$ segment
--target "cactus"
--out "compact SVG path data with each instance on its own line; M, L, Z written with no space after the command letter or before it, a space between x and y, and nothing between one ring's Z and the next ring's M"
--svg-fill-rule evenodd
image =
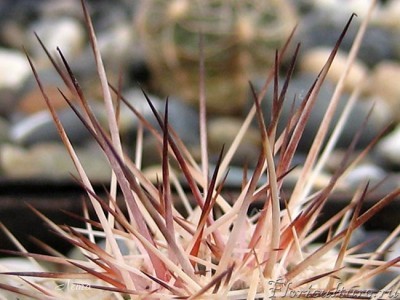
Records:
M44 244L50 255L40 255L27 252L4 226L0 226L15 243L20 251L19 255L30 258L33 266L42 267L38 262L43 261L65 268L63 272L56 273L46 270L6 271L1 273L0 289L20 299L145 299L290 299L327 298L331 299L372 297L375 291L369 290L368 280L390 268L399 265L400 256L384 262L379 256L387 251L399 234L400 226L372 253L356 254L360 245L349 249L350 235L400 195L400 187L380 199L367 211L361 212L363 201L370 191L368 184L360 186L346 207L320 226L315 227L315 222L344 172L352 165L349 160L358 137L356 136L336 174L315 193L311 192L325 155L317 160L323 138L315 140L294 189L284 205L279 200L285 197L282 187L283 182L292 169L291 162L318 93L351 20L346 26L323 69L304 99L300 109L293 114L283 133L279 136L276 128L286 88L276 92L271 124L265 124L260 107L266 88L277 71L279 58L267 79L263 90L259 92L253 89L254 105L233 143L226 152L222 149L214 171L209 177L205 132L201 135L202 155L201 163L196 162L168 122L168 100L163 114L157 111L146 94L144 94L161 130L157 130L131 106L131 110L139 117L144 126L154 134L162 151L162 162L157 183L153 183L140 168L124 154L119 137L117 122L108 84L88 12L83 5L103 88L110 133L102 127L91 111L72 71L63 56L64 71L52 60L63 79L80 100L85 113L81 113L69 99L65 98L103 150L114 173L107 199L102 199L94 190L42 84L31 59L30 64L64 143L79 173L79 180L95 211L97 218L91 221L85 213L85 229L57 225L41 214L35 211L56 233L70 242L83 254L83 258L66 258ZM258 121L262 143L256 167L249 177L244 173L242 188L233 202L221 192L230 161L253 117ZM395 292L399 285L398 278L378 292L378 296L392 296L382 292ZM124 214L116 200L116 185L121 189L123 201L130 213ZM334 113L327 111L319 132L326 138L326 126ZM253 215L248 215L249 207L258 199L262 199L262 208ZM289 82L298 50L296 48L287 76ZM327 237L326 242L320 246L314 241L324 233ZM186 195L177 174L182 175L188 186ZM107 241L104 250L98 243L99 236ZM373 143L355 158L360 160ZM178 195L175 202L171 188L176 189ZM173 168L169 160L178 163L179 168ZM200 122L203 129L206 118L201 118ZM286 51L283 47L279 57ZM125 105L130 103L122 98Z
M198 103L198 47L199 34L203 34L206 70L207 107L210 112L221 113L239 113L245 104L248 87L247 82L273 65L276 48L280 48L296 24L297 18L295 11L286 0L279 1L275 0L218 1L212 0L198 1L182 0L150 0L141 2L141 6L137 18L137 23L145 56L154 76L154 80L164 94L176 94L186 101L193 104Z

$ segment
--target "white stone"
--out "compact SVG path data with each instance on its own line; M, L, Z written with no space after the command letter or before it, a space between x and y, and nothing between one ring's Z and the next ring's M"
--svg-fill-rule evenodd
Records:
M379 155L387 161L394 164L399 165L400 165L400 125L398 125L393 132L392 132L385 137L378 143L377 147L377 151Z
M24 140L25 137L31 134L34 129L39 126L43 126L44 124L53 123L51 115L48 111L42 111L40 112L35 114L29 118L25 118L19 123L12 127L10 131L10 138L14 141L19 143Z
M378 95L383 98L384 101L388 103L393 114L398 121L400 120L400 64L395 62L389 61L384 61L375 66L369 78L367 85L368 92L372 95Z
M0 272L19 272L26 271L39 272L44 271L42 267L33 263L29 260L25 258L13 257L7 257L5 258L1 258L0 261Z
M348 185L353 186L357 186L360 184L368 182L366 181L378 182L382 180L383 180L386 175L385 171L377 166L376 166L372 164L363 164L356 167L347 174L343 179Z
M73 18L67 17L62 17L60 18L50 18L38 21L37 23L33 24L32 28L27 33L27 40L31 40L31 49L35 54L35 56L41 57L45 56L44 52L39 45L32 32L36 32L45 45L48 50L54 53L58 46L67 58L71 56L76 55L82 50L85 39L85 32L82 25L78 21Z
M367 16L368 9L371 4L373 0L350 0L352 1L346 0L313 0L315 6L323 9L330 10L334 10L338 14L347 14L356 13L358 16L363 17Z
M380 25L395 29L400 29L400 1L398 0L392 0L387 3L379 9L377 14L373 21Z
M98 43L100 51L104 60L114 64L117 68L121 67L117 64L124 61L124 59L129 59L132 57L133 53L137 52L137 47L134 46L134 35L133 26L128 23L122 23L115 26L106 32L99 33L98 38Z
M44 269L25 258L15 257L6 257L0 259L0 272L43 272ZM16 287L22 288L26 288L27 284L25 285L23 281L20 277L15 276L1 275L0 273L0 284L6 284ZM27 300L31 298L12 293L2 289L0 289L0 300ZM29 280L34 282L38 282L44 279L30 277Z
M147 119L152 118L153 114L149 105L146 100L144 95L142 91L136 88L132 88L122 93L123 97L144 117ZM134 113L124 104L122 104L120 112L119 121L120 129L122 133L126 132L131 129L136 127L138 124L138 119ZM162 100L152 95L148 95L152 103L160 113L163 109Z
M25 79L31 72L28 62L25 56L22 52L14 50L4 49L6 48L0 48L0 88L8 88L15 89L19 87Z
M319 47L317 48L311 49L305 53L301 59L300 63L300 67L302 71L312 73L317 75L321 70L325 64L328 58L331 53L332 49L324 47ZM367 68L360 60L355 60L345 81L345 86L344 86L347 91L351 91L362 82L365 77L367 73ZM348 56L345 52L338 51L336 55L328 73L327 78L336 83L337 83L344 72L346 67Z

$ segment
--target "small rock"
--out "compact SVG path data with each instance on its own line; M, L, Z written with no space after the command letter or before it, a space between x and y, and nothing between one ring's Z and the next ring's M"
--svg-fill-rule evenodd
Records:
M293 189L296 185L299 180L300 176L302 175L303 167L298 165L295 169L285 176L284 180L284 184L285 188L288 188ZM321 190L328 186L331 180L332 176L332 175L322 170L314 180L312 185L312 189L316 191ZM335 188L338 191L344 190L346 188L343 184L339 182Z
M395 267L391 267L386 271L385 272L380 274L374 278L374 287L377 289L382 289L393 280L400 275L400 271L399 268L394 266ZM398 258L400 255L400 239L396 239L394 243L390 248L390 249L385 255L385 261L389 261Z
M122 96L127 100L129 104L133 106L145 119L149 120L155 119L153 114L149 105L146 100L145 96L141 90L136 88L132 88L122 93ZM122 103L121 102L121 107L119 119L120 129L123 134L129 131L136 130L139 121L135 114L131 111L129 107ZM148 95L152 103L159 112L162 112L163 109L162 100L157 97L153 95ZM155 121L155 120L151 123L158 128Z
M3 118L0 118L0 144L4 143L9 142L9 135L10 127L8 121Z
M69 1L49 1L51 2L46 1L44 6L43 4L40 10L40 18L45 19L59 17L64 17L66 16L74 18L82 18L82 9L80 5L76 5L76 3Z
M61 145L55 144L49 144L43 145L43 143L40 147L29 150L21 148L17 146L9 145L5 145L1 147L0 152L1 166L7 177L14 178L34 178L39 176L48 175L56 177L60 176L60 170L63 170L63 174L68 169L65 165L69 166L71 162L64 163L66 159L70 159Z
M101 52L103 63L106 67L109 82L118 82L120 74L126 83L127 78L127 67L134 58L142 57L143 55L139 53L139 47L135 43L135 33L132 24L128 21L118 20L113 25L108 28L105 28L103 31L97 30L97 40L100 53ZM85 85L85 82L89 82L91 77L97 79L96 63L93 56L93 51L91 45L87 45L78 55L68 60L71 67L77 77L82 79L81 84ZM98 84L97 80L87 88L87 92L91 92L92 97L93 95L92 89L94 85ZM102 93L101 92L101 88L97 89Z
M396 257L400 257L400 239L397 239L390 249L390 250L386 255L386 259L388 260L392 260L398 258ZM397 270L397 273L400 274L400 270Z
M29 271L36 272L43 272L43 268L42 268L38 265L34 264L29 260L27 258L13 257L6 257L4 258L0 258L0 272L25 272L29 270ZM0 275L4 279L8 276L2 275ZM4 282L1 279L0 282Z
M358 188L360 184L365 184L367 181L371 183L371 185L378 183L386 177L386 172L381 168L375 165L371 164L363 164L356 167L347 174L341 179L350 187Z
M98 32L106 31L120 22L131 21L134 16L135 12L137 12L137 8L140 4L135 1L116 0L111 2L109 1L87 1L87 2L94 26ZM80 16L82 12L81 12L80 8L78 11ZM51 11L48 12L51 14Z
M159 142L152 136L145 136L143 140L142 155L142 166L145 167L153 166L157 165L157 166L161 164L162 151Z
M17 89L28 75L31 71L29 65L25 56L20 52L15 50L11 50L3 48L0 48L0 88L12 88Z
M31 73L24 82L22 87L19 91L19 96L16 114L30 115L48 109L42 93L39 88L36 79ZM66 88L64 83L54 70L44 69L37 72L41 83L46 93L55 109L61 109L69 106L61 94L58 89L62 90L65 96L69 99L74 99L71 92Z
M300 61L300 67L303 72L308 72L317 75L321 70L326 62L328 58L331 53L332 49L328 48L315 48L311 49L304 54ZM367 73L367 69L362 62L356 60L351 69L345 81L345 89L350 92L356 88L357 86L361 84L364 77ZM328 79L335 83L337 83L344 72L347 62L347 55L339 50L331 66L327 76Z
M387 3L378 11L378 15L376 19L376 21L380 23L379 24L398 31L400 28L400 2L398 1L386 1Z
M71 159L63 145L59 143L42 143L27 149L22 148L18 146L7 144L0 147L0 156L1 166L6 176L19 179L34 178L64 179L69 179L71 173L77 176L77 173ZM92 180L99 181L109 180L110 172L110 168L107 160L101 151L96 146L89 149L83 148L75 149L80 160L87 174Z
M338 38L350 16L355 11L339 12L334 9L325 9L321 8L313 10L302 18L302 22L300 22L299 35L299 39L301 42L302 51L306 52L315 47L325 47L332 48L335 44ZM397 29L380 26L380 17L377 15L374 19L373 23L367 28L357 57L361 61L369 67L371 67L380 61L387 59L394 59L399 56L399 35ZM349 28L340 47L341 51L345 52L349 52L352 46L361 22L361 18L355 18ZM342 1L332 1L343 7L350 7ZM346 3L353 3L353 1L346 1ZM399 19L397 14L396 18Z
M359 249L358 249L357 253L371 253L376 251L377 249L387 237L390 234L386 231L380 230L371 230L367 231L362 227L357 228L352 234L350 239L349 248L351 248L361 244L366 243Z
M60 141L60 137L49 111L42 111L27 117L11 126L10 134L11 140L17 143L25 145L31 145L47 141ZM59 117L72 143L82 144L91 135L79 119L71 109L67 109L59 112Z
M371 24L367 29L359 50L358 59L364 63L369 67L372 67L377 64L377 62L390 59L394 60L399 58L399 54L398 50L400 39L398 32L398 30L388 28L384 28L376 25Z
M100 33L97 38L100 51L103 59L105 63L109 63L111 67L119 68L121 64L125 63L129 59L137 52L136 48L134 44L134 34L132 26L129 22L125 22L119 21L117 26L116 24L110 29L105 32Z
M332 14L348 14L355 13L363 18L367 13L368 9L372 2L372 0L362 0L344 1L326 0L322 1L318 0L312 0L316 8L328 11L331 11Z
M44 272L45 270L37 264L32 263L28 258L14 257L5 257L0 259L0 272ZM0 284L11 285L11 286L23 288L20 279L15 276L6 275L0 274ZM22 296L18 294L10 292L4 289L0 289L0 299L5 300L27 300L31 297L26 296ZM39 282L42 280L39 278L31 278L30 281L33 282Z
M324 166L324 169L333 174L334 173L338 171L341 167L341 165L344 160L346 155L347 149L343 149L337 148L339 149L334 149L330 154ZM348 156L349 161L354 161L359 153L361 151L355 151Z
M86 258L81 248L75 247L68 252L66 256L70 259L77 260L85 260ZM116 242L122 254L126 256L132 254L130 249L129 249L125 240L121 239L116 239ZM96 241L96 245L103 249L106 249L106 241L107 240L103 239L102 240Z
M65 17L52 17L41 19L37 22L33 24L29 30L27 30L27 35L26 39L31 41L30 50L34 55L36 57L43 57L47 62L48 60L44 52L39 45L33 33L36 32L48 50L55 53L58 46L60 48L66 58L76 56L82 49L85 39L85 33L83 27L75 18Z
M400 121L400 84L399 86L400 78L400 64L392 61L383 61L376 66L373 71L368 81L368 91L372 94L378 95L382 97L389 105L390 109L397 121Z
M229 166L229 171L227 175L226 179L224 183L224 187L236 189L241 187L243 183L244 171L243 167ZM258 183L258 186L260 186L268 181L267 175L263 174L262 174ZM247 172L247 180L250 180L251 177L254 172L254 169L248 169ZM210 173L214 172L215 165L210 165Z
M225 145L225 152L231 144L238 133L242 124L242 120L231 117L220 117L209 121L208 124L208 134L210 154L213 154L214 158L217 158L221 150L223 145ZM261 141L261 136L257 129L250 127L244 136L233 158L232 164L242 167L245 163L249 166L254 166L257 162L257 158L260 151L259 149Z
M380 273L373 277L373 287L378 291L382 290L399 275L397 272L393 271L385 271L382 273ZM392 294L387 294L389 295L394 299L398 300L400 298L396 297L395 299L395 295L399 296L399 291L393 289Z
M199 130L198 122L199 118L198 113L190 106L175 98L169 98L168 105L168 109L169 115L168 120L171 127L176 131L178 135L186 145L193 145L198 144L199 140L198 134ZM123 93L125 99L137 110L153 125L155 129L159 130L160 127L155 117L148 104L142 91L134 88ZM120 123L121 132L123 133L136 131L138 120L134 114L126 105L121 104ZM165 102L158 98L152 95L148 95L151 101L162 117L164 114L164 110Z
M176 98L171 98L169 101L169 106L168 110L169 114L168 119L170 124L185 145L189 146L198 145L199 143L199 115L197 111L192 107Z
M326 80L322 86L316 102L306 126L298 147L300 151L304 152L309 150L329 104L334 91L334 86L331 81ZM293 78L289 85L283 105L281 117L278 123L278 133L281 133L291 114L293 98L295 101L295 109L297 109L304 98L315 79L315 75L311 75L305 73ZM354 106L350 116L351 120L348 120L337 143L337 147L343 148L347 148L353 140L356 133L360 128L374 103L370 100L358 101ZM358 148L362 148L366 146L387 123L387 118L383 118L381 114L385 114L384 103L379 103L372 112L360 139L356 146ZM342 95L328 131L328 136L331 134L341 114L348 99L349 95ZM272 87L267 92L266 98L261 103L266 123L270 122L270 118L272 107ZM256 89L260 91L260 82L255 82ZM282 79L279 86L284 85Z
M110 182L111 174L111 169L108 160L96 142L92 142L82 147L76 148L77 155L83 166L86 173L91 180L95 182ZM70 173L78 175L75 169ZM69 174L67 174L67 178L71 178Z
M384 163L388 163L396 167L400 166L400 125L398 125L392 132L380 140L376 147L375 152L378 156Z
M9 119L13 114L17 105L17 101L14 100L18 99L18 91L13 88L0 88L0 117L4 117Z
M21 47L21 41L25 41L25 28L19 21L18 23L15 19L13 20L4 20L2 23L0 20L0 40L3 45L9 48L13 48L17 49ZM1 11L1 6L0 9ZM1 15L0 18L1 20Z
M33 2L30 0L18 0L16 1L11 0L7 1L1 1L0 6L0 22L3 26L3 22L15 22L20 24L24 26L32 20L37 18L41 14L41 10L44 4L49 4L44 0L38 0ZM4 29L2 25L0 27L0 33Z

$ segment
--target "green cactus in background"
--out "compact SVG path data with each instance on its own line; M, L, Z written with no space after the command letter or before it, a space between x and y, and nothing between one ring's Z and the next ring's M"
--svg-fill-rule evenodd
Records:
M206 83L208 111L216 113L238 113L243 107L248 89L248 80L252 79L254 75L271 66L274 60L275 50L281 46L288 36L295 25L297 18L294 8L285 0L268 0L223 1L209 0L200 1L182 0L147 0L142 2L137 19L137 23L144 49L145 56L154 76L154 81L162 85L157 87L164 93L168 95L174 94L180 96L183 100L193 104L198 103L199 61L199 33L203 33L206 71Z

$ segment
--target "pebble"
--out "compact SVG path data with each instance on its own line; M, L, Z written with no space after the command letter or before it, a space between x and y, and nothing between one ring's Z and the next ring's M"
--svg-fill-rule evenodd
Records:
M397 239L389 251L385 256L385 260L388 261L396 259L399 257L400 257L400 240L398 237ZM400 271L398 267L395 266L390 268L389 269L386 273L386 282L388 283L390 282L400 275Z
M228 150L231 144L238 133L242 124L242 120L231 117L218 117L209 121L207 126L208 134L208 142L210 153L215 158L211 160L215 162L223 146L225 146L225 152ZM257 129L250 127L244 136L233 158L232 163L233 165L242 166L246 164L250 167L255 165L257 162L257 158L259 154L261 142L261 136Z
M1 117L0 118L0 144L5 143L10 141L10 139L9 135L10 129L9 122L5 119Z
M140 4L140 2L134 1L116 0L111 2L107 1L89 0L87 2L92 19L93 24L95 28L98 33L104 32L113 27L117 24L121 22L130 21L134 20L137 14L137 8ZM78 8L79 16L83 15L79 6ZM51 15L51 10L49 12Z
M117 69L122 65L127 63L131 60L133 56L139 52L135 49L139 48L134 44L135 38L135 34L132 28L132 23L120 21L105 32L101 32L98 36L98 42L99 48L105 63L109 65L109 69L111 67Z
M317 76L325 64L328 58L331 53L332 49L328 48L324 48L315 48L311 49L304 54L300 60L300 67L301 71L310 73ZM345 81L344 89L349 92L353 91L356 87L360 85L364 79L367 73L367 69L365 65L360 61L356 60L351 69ZM346 67L348 57L346 53L338 51L328 73L327 78L333 82L337 83L344 72Z
M13 39L12 45L16 47L21 47L21 40L17 41L10 35L5 30L9 28L8 24L18 24L25 27L33 20L39 17L42 13L43 4L49 1L42 0L38 0L33 2L30 0L8 0L0 2L0 36L2 43L5 36L6 43L10 41L6 38L9 37Z
M41 6L40 13L42 18L45 19L60 17L65 17L65 16L78 19L83 17L82 13L82 9L81 5L76 5L76 3L72 1L45 1L45 4ZM88 4L89 0L85 2Z
M400 2L398 1L386 1L387 3L378 11L378 15L377 18L379 22L379 24L383 25L386 27L395 31L400 29Z
M392 267L385 271L384 273L380 274L375 278L374 283L375 288L380 289L382 289L393 280L400 275L400 272L398 267ZM400 255L400 239L396 238L394 242L390 249L385 255L385 261L389 261L398 258Z
M199 140L198 131L199 133L199 127L198 123L199 117L197 111L192 107L175 97L169 97L168 102L168 109L169 115L168 119L169 123L186 145L191 145L198 144ZM141 113L144 118L156 129L159 130L159 125L142 91L136 88L132 88L123 93L124 98L137 110ZM121 104L120 123L121 133L135 133L138 125L138 120L134 114L126 105ZM148 94L149 99L162 117L164 115L165 101L153 95Z
M10 131L10 136L11 140L18 144L27 145L39 144L39 143L51 141L60 141L60 137L52 118L50 112L46 110L47 111L41 111L19 121L12 125ZM82 144L90 137L90 133L71 109L66 109L59 111L58 115L70 140L74 144Z
M397 168L400 166L400 125L396 125L398 126L391 132L380 140L377 145L374 152L386 165L391 165Z
M82 253L82 249L78 248L79 247L74 247L67 253L67 257L70 259L77 260L85 260L86 258L84 254ZM122 255L127 256L132 254L130 249L129 249L127 244L125 240L121 239L116 239L116 242L120 250ZM96 244L103 249L107 248L106 247L106 241L105 239L101 239L97 241L96 240Z
M53 17L43 18L33 23L27 31L26 40L30 40L30 52L35 58L42 57L44 62L49 60L37 41L33 33L36 32L36 33L50 52L56 54L56 48L59 47L67 59L76 56L82 50L85 40L86 33L82 25L78 21L77 19L65 16L63 17L57 16L59 17Z
M29 260L25 258L15 257L8 257L6 258L0 258L0 272L22 272L28 270L32 271L33 272L42 272L43 270L42 268L37 265L34 264ZM0 275L0 279L6 279L7 277L8 276ZM0 280L0 283L4 281Z
M368 181L371 186L380 182L386 177L387 173L380 167L370 163L369 164L361 164L357 166L344 176L342 179L351 190L356 190L361 184L365 185Z
M18 93L15 89L11 88L0 88L0 116L6 118L10 118L10 116L14 114L15 110L16 110L17 102L15 99L18 99Z
M23 148L15 145L5 144L0 146L0 160L2 171L7 178L21 179L38 178L42 178L54 180L67 180L71 178L71 174L77 175L73 163L64 146L60 143L44 143L44 142L28 148ZM102 152L95 146L90 147L75 149L80 160L88 176L94 181L103 182L109 180L111 174L109 167L108 162Z
M99 10L99 15L96 16L97 21L93 20L96 24L95 27L98 46L102 56L103 63L106 67L107 74L109 81L114 83L119 81L119 75L122 75L123 81L127 82L127 67L133 59L142 60L143 56L140 51L137 40L136 35L132 21L127 15L128 12L120 9L110 9L108 16L100 16L103 14L97 5L93 10ZM93 58L93 48L86 42L83 50L76 56L68 60L70 65L76 75L84 80L92 78L97 79L96 61ZM89 84L90 88L93 88L93 84Z
M300 151L307 152L311 146L313 141L333 94L335 85L327 79L322 86L316 103L313 109L298 147ZM281 119L278 125L278 132L281 132L288 121L291 111L292 101L296 98L295 105L296 109L300 104L301 100L307 95L307 91L315 80L315 75L303 73L293 78L288 88L282 111ZM373 104L372 100L364 100L356 103L351 114L351 122L347 122L337 143L338 148L347 148L360 128ZM385 106L380 104L375 107L357 145L357 148L362 148L366 146L387 123L386 119L381 116L386 113ZM266 123L270 122L272 91L271 87L267 93L266 97L261 104L263 109L264 116ZM347 100L349 96L343 94L335 113L328 132L332 132L337 122ZM255 83L257 90L260 90L260 83L264 81L259 81ZM283 80L280 80L280 88L283 84Z
M378 26L371 25L367 30L364 37L358 54L358 58L369 67L372 67L381 61L385 60L389 60L398 61L400 58L400 53L399 49L400 41L400 37L398 33L398 29L390 28L383 28L377 25Z
M123 92L122 95L128 102L131 105L144 117L151 122L153 126L157 126L158 127L153 114L149 105L146 100L145 96L141 90L137 88L132 88ZM124 133L131 131L135 131L138 125L139 120L133 112L126 105L121 103L121 107L119 119L119 123L121 132ZM162 100L156 96L148 94L149 98L156 109L160 112L164 111L163 110Z
M339 169L342 163L345 158L347 149L334 149L330 155L329 156L325 164L324 169L333 174L335 172ZM356 151L350 154L349 159L350 161L354 161L359 154L360 150L356 150ZM369 163L370 161L368 155L367 158L362 161L362 163Z
M317 47L325 47L332 48L335 44L340 34L343 30L350 16L354 11L343 12L334 8L318 8L312 10L301 19L298 39L301 43L302 52L307 52L311 49ZM365 64L369 67L371 67L381 60L390 59L399 59L399 48L400 37L396 28L381 25L379 21L386 18L383 13L380 17L377 16L367 29L357 56ZM360 25L361 17L354 18L340 47L340 51L349 52L351 48L358 29ZM341 1L334 1L344 7L349 8Z
M11 88L16 89L20 87L24 80L31 72L29 65L25 56L22 52L16 50L12 50L4 48L0 48L0 88Z
M29 74L18 93L18 98L19 98L16 109L13 115L15 117L28 116L44 110L48 109L41 91L35 78L32 74ZM62 90L65 96L69 99L73 99L72 95L68 89L66 88L64 83L54 70L45 69L37 71L41 83L53 106L58 110L69 106L61 94L58 89Z
M354 231L351 236L349 244L349 249L363 243L365 243L363 247L362 246L356 253L371 253L376 251L377 249L388 236L390 234L386 231L380 230L367 230L363 227L360 227Z
M395 240L395 241L390 249L390 250L386 255L386 259L391 260L395 259L400 256L400 240L399 238ZM397 272L398 273L400 274L400 272L398 269Z
M0 258L0 272L44 272L45 270L37 264L32 263L29 259L20 257L6 257L4 258ZM0 299L15 300L29 300L28 296L24 296L7 291L4 289L0 289ZM4 275L0 274L0 284L8 284L17 287L20 283L18 279L14 276ZM31 282L39 282L42 280L39 278L33 278L29 278Z
M4 18L2 23L0 20L0 38L3 45L8 48L20 49L21 45L21 41L23 41L25 36L25 30L22 24L14 19L12 20L4 20ZM1 12L1 8L0 6L0 10ZM1 15L0 18L1 20Z
M296 185L302 173L302 165L294 163L293 166L295 165L299 165L284 178L284 187L289 189L293 189ZM318 177L314 179L312 186L312 189L316 191L324 188L329 185L332 175L324 171L321 171L318 175ZM339 182L335 187L336 191L342 191L347 189L347 186L341 182Z
M399 275L397 272L393 271L389 270L391 271L385 271L382 273L376 275L373 279L373 287L377 290L382 290ZM393 299L398 300L399 298L399 291L395 289L396 290L391 290L392 292L391 294L387 294Z
M169 114L168 119L169 123L172 127L177 133L180 138L181 138L185 145L191 146L195 145L199 145L199 115L197 111L191 106L176 98L169 98ZM164 112L164 110L161 111Z
M347 1L327 0L314 0L310 1L313 2L315 7L319 9L326 10L338 15L355 13L363 18L367 13L368 9L372 2L372 0L357 0Z
M392 61L382 61L374 68L369 78L368 83L368 92L374 95L379 95L385 102L389 104L390 110L393 112L393 116L398 123L400 120L400 84L399 86L400 78L400 64Z

